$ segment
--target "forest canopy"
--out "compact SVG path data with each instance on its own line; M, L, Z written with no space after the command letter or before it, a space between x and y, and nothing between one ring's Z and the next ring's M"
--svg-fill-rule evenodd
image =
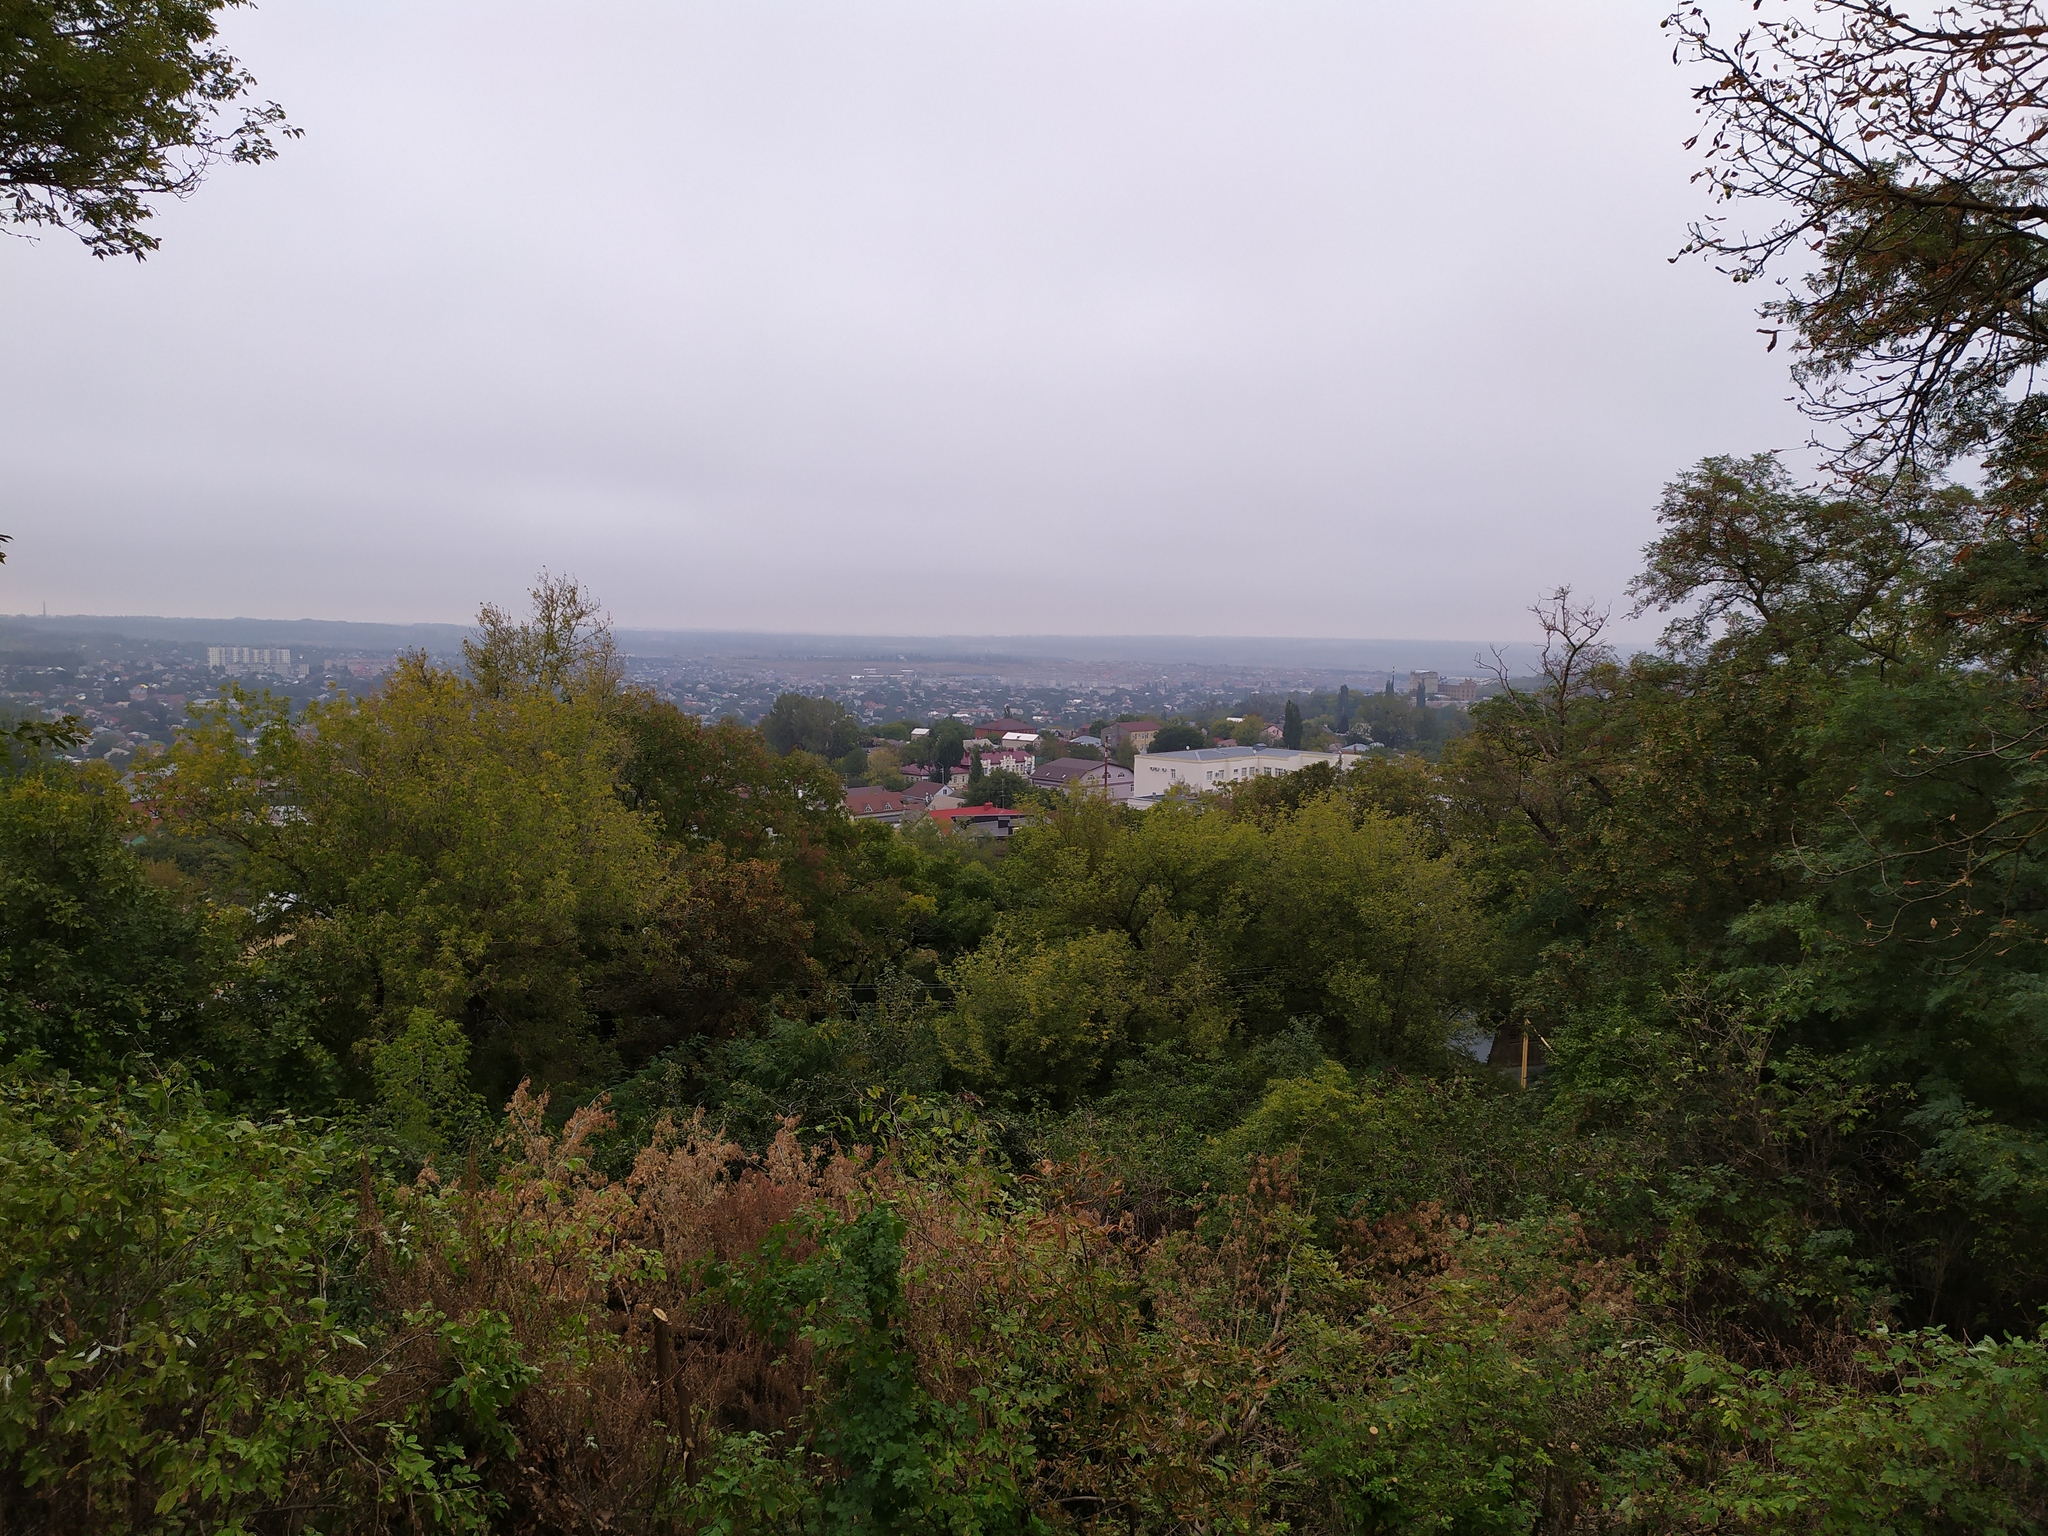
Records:
M575 583L544 577L525 616L487 609L460 668L409 658L377 694L289 706L231 685L136 774L18 754L0 791L0 1216L32 1239L7 1256L4 1496L31 1529L129 1529L136 1501L223 1527L711 1530L1262 1529L1712 1530L1781 1508L1820 1529L2029 1529L2048 1511L2048 1148L2040 646L1959 606L1979 506L2023 491L2025 466L1996 466L1983 491L1804 486L1768 456L1704 461L1668 487L1637 594L1676 615L1662 648L1624 657L1568 592L1538 608L1550 642L1539 678L1484 699L1434 759L1392 752L1135 811L1095 796L1042 797L1007 847L847 820L827 761L729 721L709 726L625 684L597 606ZM161 1231L177 1257L140 1271L126 1254Z

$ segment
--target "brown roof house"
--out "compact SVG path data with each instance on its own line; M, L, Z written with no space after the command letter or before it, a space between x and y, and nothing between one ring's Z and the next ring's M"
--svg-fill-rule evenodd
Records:
M922 813L926 802L922 799L914 799L906 792L889 790L876 787L855 787L845 791L844 806L848 815L854 819L879 820L893 825L902 822L908 814Z
M1033 813L1026 810L981 805L940 808L930 812L932 822L947 834L964 834L985 839L1008 839L1016 829L1030 822Z
M911 781L901 793L907 801L915 801L928 807L934 797L946 792L946 784L926 778Z
M876 787L859 787L846 790L843 803L848 815L855 819L871 819L896 824L915 819L928 811L934 798L945 792L946 786L930 780L913 780L900 792Z
M1060 758L1042 765L1030 775L1034 787L1055 792L1072 791L1106 794L1112 800L1125 803L1130 799L1134 780L1133 772L1112 762L1075 758Z

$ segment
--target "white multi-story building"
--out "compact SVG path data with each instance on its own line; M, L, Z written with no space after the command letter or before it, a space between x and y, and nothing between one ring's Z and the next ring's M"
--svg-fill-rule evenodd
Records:
M1347 766L1338 753L1276 747L1224 747L1138 755L1132 763L1135 776L1131 804L1139 806L1153 805L1172 788L1181 787L1197 792L1220 789L1251 778L1291 773L1316 763L1327 763L1340 768Z
M208 648L208 665L210 669L288 674L292 671L292 656L289 648L255 648L236 646L213 646Z

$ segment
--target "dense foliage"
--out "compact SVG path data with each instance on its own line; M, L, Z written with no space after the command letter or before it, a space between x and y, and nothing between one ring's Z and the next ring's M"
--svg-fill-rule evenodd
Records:
M2038 295L2048 271L2048 209L2039 195L2048 171L2043 89L2048 83L2048 14L2038 0L1956 0L1923 10L1877 0L1755 0L1746 6L1693 3L1675 9L1663 24L1676 35L1678 57L1699 67L1701 177L1717 192L1718 214L1694 227L1692 245L1747 281L1792 264L1787 290L1765 307L1772 347L1788 331L1809 410L1842 430L1837 463L1850 473L1928 471L2007 440L2048 346ZM1759 230L1739 220L1757 205L1769 223Z
M96 255L145 257L159 242L145 227L156 196L189 196L212 165L224 160L253 164L275 157L273 134L295 135L277 104L248 101L254 78L218 42L219 12L249 0L0 0L0 218L26 225L51 225L74 230ZM223 113L239 108L230 125L221 124Z
M1393 753L1134 811L1094 796L1044 800L1009 844L849 822L822 757L728 723L708 727L626 687L595 608L573 584L543 581L528 619L488 610L460 671L410 659L377 696L287 708L231 687L144 773L18 755L0 789L0 1218L13 1235L0 1276L0 1515L23 1530L2024 1530L2048 1520L2048 1116L2039 634L2010 598L2025 562L1988 558L1987 520L2031 515L2032 461L1998 459L1985 491L1816 492L1765 459L1708 461L1671 485L1638 593L1680 615L1659 652L1622 658L1566 593L1541 610L1551 640L1541 678L1484 702L1435 760Z

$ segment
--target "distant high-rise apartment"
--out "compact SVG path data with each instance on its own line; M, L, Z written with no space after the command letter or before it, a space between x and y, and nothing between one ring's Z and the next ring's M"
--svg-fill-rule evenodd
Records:
M289 648L256 648L236 646L210 646L208 650L208 666L212 669L230 671L288 674L292 667L292 656Z

